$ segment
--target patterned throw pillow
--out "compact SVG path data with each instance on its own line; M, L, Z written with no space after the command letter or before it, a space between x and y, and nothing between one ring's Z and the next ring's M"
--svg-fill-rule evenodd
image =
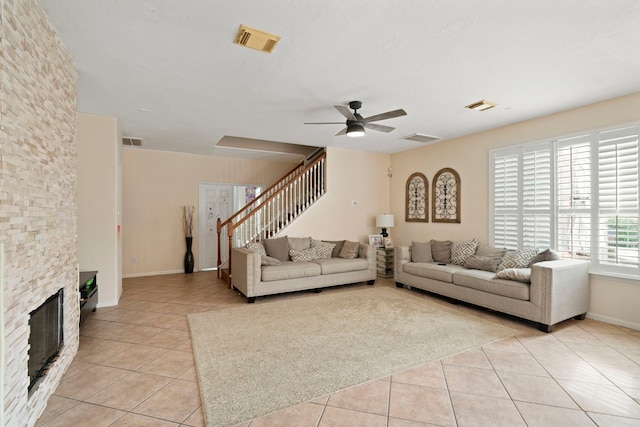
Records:
M499 271L510 268L528 268L533 258L537 253L537 249L533 248L524 248L519 250L507 252L502 259L502 261L496 270Z
M297 250L291 249L289 252L292 261L311 261L317 258L317 253L315 249L309 248L310 249Z
M504 279L513 280L525 283L530 283L531 269L529 268L508 268L500 271L496 274L496 278Z
M345 240L340 240L342 241L324 241L322 242L333 244L335 245L331 255L332 258L336 258L340 256L339 255L342 249L345 242Z
M315 250L317 255L316 259L327 259L332 257L332 251L336 245L332 243L322 242L322 241L311 239L311 248Z
M257 252L262 256L267 256L266 251L264 245L260 242L249 242L245 247L246 249Z
M451 263L458 265L464 265L466 260L471 256L475 254L478 247L478 242L474 239L471 241L461 241L453 242L451 246Z

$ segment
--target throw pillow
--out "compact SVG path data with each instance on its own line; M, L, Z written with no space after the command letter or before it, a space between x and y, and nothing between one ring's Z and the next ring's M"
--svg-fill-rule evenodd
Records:
M475 255L482 256L495 257L501 259L504 255L506 253L506 249L504 248L496 248L485 246L480 246L477 250Z
M326 240L322 242L333 244L335 244L335 246L333 250L332 251L331 257L334 258L340 257L339 256L345 242L344 240L338 241L326 241Z
M474 255L478 247L478 242L474 239L470 241L457 241L452 243L451 248L451 262L454 264L463 266L468 257Z
M290 249L289 252L292 261L311 261L318 258L316 250L311 248L299 250Z
M501 261L501 258L495 257L486 256L472 255L466 259L463 267L469 269L474 269L492 272L496 272L497 268Z
M530 283L531 269L529 268L508 268L500 271L496 274L496 278L504 279L513 280L525 283Z
M531 261L530 265L532 265L539 262L548 261L558 260L562 259L561 254L556 251L552 249L547 249L543 251L534 256Z
M417 242L413 241L411 249L411 258L413 262L424 263L429 262L433 262L432 252L431 247L431 242Z
M350 259L357 258L358 256L358 252L360 244L357 242L345 241L345 242L341 251L340 252L339 257L342 258Z
M264 245L266 251L266 255L277 259L281 261L286 261L290 260L289 253L289 246L287 237L285 237L266 239L262 241Z
M507 252L502 259L502 261L497 269L499 271L510 268L528 268L533 258L537 253L537 250L534 248L524 248L519 250Z
M332 243L322 242L322 241L311 239L311 248L315 250L317 254L317 258L322 259L327 259L332 257L332 251L336 245Z
M280 265L281 263L281 261L275 258L264 255L262 256L261 257L261 264L262 266L271 265Z
M311 237L288 237L288 241L289 249L298 250L310 249L311 240Z
M445 241L438 241L431 239L431 250L433 259L435 262L446 263L451 263L451 249L452 241L447 240Z
M260 255L265 256L267 255L266 252L264 245L260 242L249 242L245 247L246 249L254 251L259 253Z

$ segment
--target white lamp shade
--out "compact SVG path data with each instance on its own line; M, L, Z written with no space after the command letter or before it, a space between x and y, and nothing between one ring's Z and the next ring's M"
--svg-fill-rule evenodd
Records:
M390 214L381 214L383 215L378 215L376 218L376 227L385 228L393 227L394 225L394 215Z

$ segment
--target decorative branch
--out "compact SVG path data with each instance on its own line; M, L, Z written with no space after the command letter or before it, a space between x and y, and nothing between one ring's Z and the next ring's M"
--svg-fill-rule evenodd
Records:
M185 237L192 237L193 225L193 221L195 206L183 206L182 224Z

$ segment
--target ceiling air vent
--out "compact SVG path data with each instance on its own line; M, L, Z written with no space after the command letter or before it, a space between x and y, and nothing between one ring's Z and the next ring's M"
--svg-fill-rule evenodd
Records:
M243 25L241 25L236 36L234 43L254 49L269 53L271 53L282 37L259 30Z
M413 134L408 136L404 138L404 139L417 142L426 143L435 141L441 139L440 137L427 135L425 134L415 133Z
M127 137L123 137L122 140L122 144L125 146L130 146L141 147L143 143L143 138Z

